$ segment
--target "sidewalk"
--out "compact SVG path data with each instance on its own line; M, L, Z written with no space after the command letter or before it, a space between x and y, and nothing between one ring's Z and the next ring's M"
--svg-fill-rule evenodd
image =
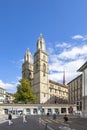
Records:
M45 130L45 126L44 126L41 124L40 124L38 120L36 120L33 116L33 118L29 116L27 118L27 122L25 123L23 123L23 120L22 115L21 117L14 119L13 120L13 124L9 126L8 123L9 122L0 123L0 130L6 130L4 129L9 130ZM46 130L48 130L47 128ZM52 130L51 128L50 130Z
M0 124L4 122L8 121L8 115L0 114ZM18 117L16 115L12 115L13 120L14 119Z

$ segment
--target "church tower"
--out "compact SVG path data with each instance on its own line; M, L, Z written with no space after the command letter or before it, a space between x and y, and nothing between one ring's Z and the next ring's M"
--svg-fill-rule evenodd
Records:
M26 78L30 80L33 79L33 62L31 52L29 50L28 48L24 56L24 63L22 65L22 78Z
M49 93L48 89L49 91L48 86L48 55L46 51L45 42L43 37L42 36L41 34L37 41L37 49L35 54L34 55L34 79L33 84L34 82L33 87L34 92L36 95L37 99L37 103L45 103L48 99L48 91Z
M66 85L65 75L65 71L64 69L63 76L63 85Z

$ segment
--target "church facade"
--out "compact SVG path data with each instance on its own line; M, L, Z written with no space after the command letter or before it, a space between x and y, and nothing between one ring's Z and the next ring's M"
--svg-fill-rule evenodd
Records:
M35 94L37 98L36 104L37 103L49 103L51 104L56 103L54 104L58 103L59 104L64 103L64 104L68 103L68 89L66 85L65 84L64 82L63 84L50 80L48 77L49 70L48 57L48 53L46 51L46 44L44 39L42 35L40 35L37 41L36 46L36 51L34 55L34 57L32 57L30 50L27 50L24 56L24 63L22 65L22 78L26 78L30 80L32 89Z

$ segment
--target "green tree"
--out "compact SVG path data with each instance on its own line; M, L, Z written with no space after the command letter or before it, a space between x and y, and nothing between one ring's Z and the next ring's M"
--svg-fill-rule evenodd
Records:
M17 86L17 91L14 95L15 99L14 102L16 103L21 102L22 103L35 102L36 98L32 90L30 85L30 81L28 79L24 79L24 78L20 80L18 85Z

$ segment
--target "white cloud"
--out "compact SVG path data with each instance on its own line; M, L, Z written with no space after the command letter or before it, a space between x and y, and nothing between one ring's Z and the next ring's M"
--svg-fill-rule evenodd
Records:
M49 47L47 51L50 53L48 54L52 54L54 51L54 49Z
M87 40L87 35L85 35L83 39L83 41Z
M70 44L69 46L69 43L64 42L62 43L55 44L57 45L54 47L61 47L59 48L67 47L67 48L71 46Z
M74 35L76 36L72 36L72 39L85 41L87 40L87 35L81 36L83 35Z
M81 44L83 45L78 44L80 45L77 44L77 46L73 46L72 48L63 48L62 52L58 53L54 51L56 50L52 51L55 53L52 54L51 52L51 56L49 53L49 79L54 80L60 82L62 82L63 78L63 72L65 69L66 76L66 80L67 84L70 80L72 80L80 74L82 73L76 71L84 64L87 59L87 44Z
M61 81L62 82L63 77L63 73L56 72L58 73L53 73L49 74L49 79L52 80L57 81Z
M49 73L49 79L62 82L63 78L63 73L65 69L66 81L67 83L81 73L77 72L77 71L80 67L85 61L86 60L78 59L74 61L65 62L61 61L63 62L58 61L58 63L53 63L49 65L50 71L52 73Z
M73 38L71 39L84 39L84 36L80 35L76 35L71 37Z
M59 58L64 59L64 58L67 59L75 59L79 57L80 59L82 55L83 56L84 54L84 57L87 56L87 45L84 45L79 47L74 47L69 50L63 50L65 51L58 55Z
M0 81L0 87L4 89L8 92L14 93L16 90L17 83L11 83L13 84L9 83L4 83L1 79Z

